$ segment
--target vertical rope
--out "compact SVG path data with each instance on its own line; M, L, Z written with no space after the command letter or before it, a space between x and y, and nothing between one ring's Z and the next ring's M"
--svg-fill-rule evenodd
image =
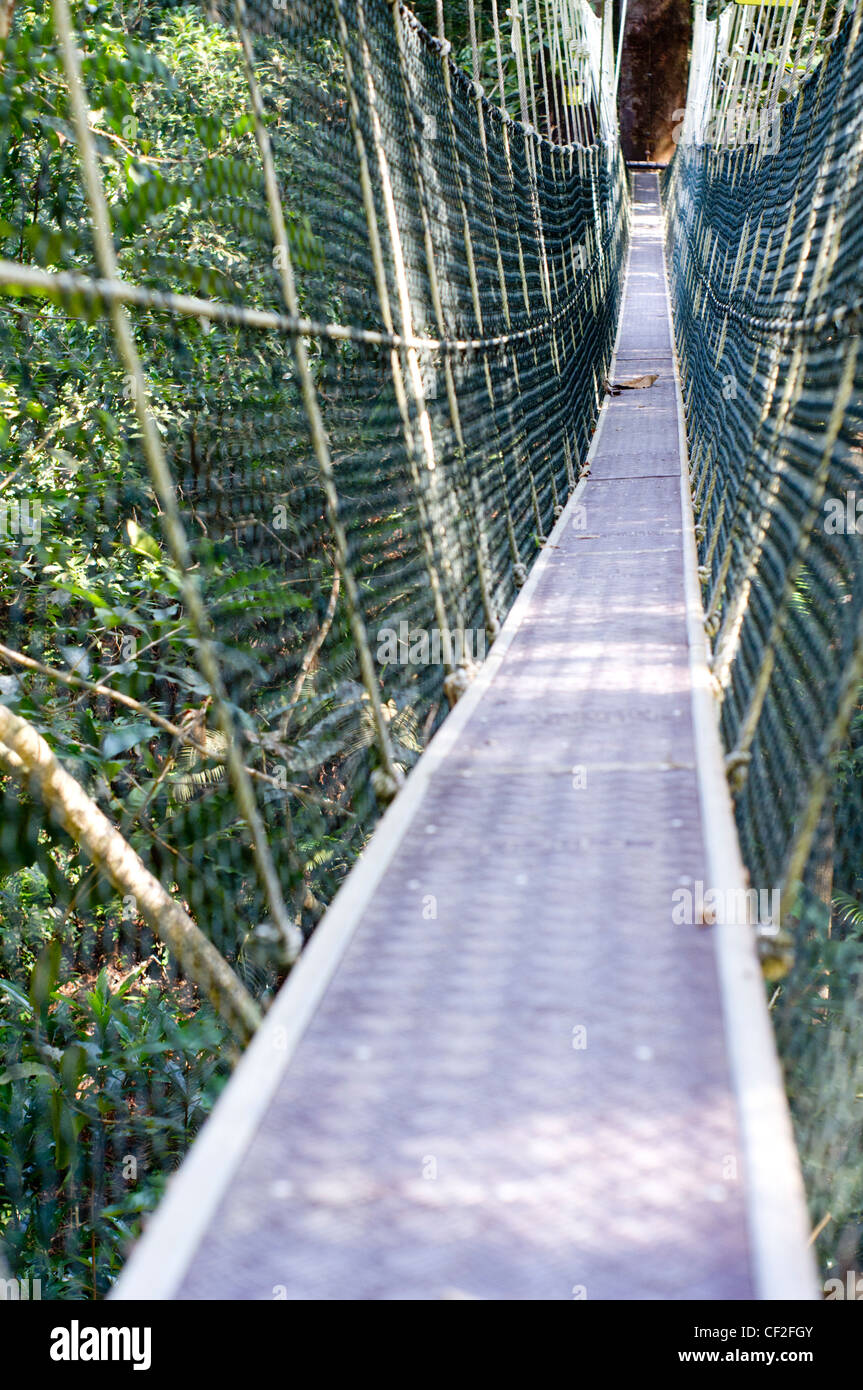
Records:
M515 57L521 121L526 130L530 125L528 101L524 62L524 53L521 34L522 21L519 0L513 0L510 10L511 22L511 46Z
M427 192L418 154L418 137L411 104L410 86L405 51L404 31L399 10L395 4L393 14L404 104L407 117L412 169L422 218L426 264L433 307L440 337L446 338L448 333L441 299L430 219ZM449 409L457 442L457 457L477 570L477 575L487 629L492 637L498 632L498 624L491 600L489 583L478 537L478 530L471 496L463 484L467 474L467 464L461 420L450 357L444 354L444 370ZM480 335L483 330L481 305L469 223L465 203L456 141L448 58L445 50L441 54L447 110L450 127L454 169L474 311ZM442 26L443 18L441 6L440 21Z
M349 621L365 690L369 697L379 755L388 784L381 784L378 789L384 800L398 788L402 776L395 763L381 704L380 691L361 610L358 587L350 565L348 544L340 513L340 504L329 445L308 360L304 339L296 334L292 342L304 406L324 492L328 519L334 542L336 560L344 582ZM276 251L283 297L289 313L298 318L300 308L281 199L264 115L263 104L255 73L251 43L245 24L245 0L236 0L235 10L251 101L257 142L265 174L268 208Z
M796 590L796 585L809 545L812 530L820 513L823 496L828 480L833 447L838 437L855 386L854 375L861 341L855 338L850 340L846 352L842 378L835 397L829 421L824 434L820 461L814 479L804 520L800 527L793 561L788 567L781 597L773 616L761 663L737 742L728 760L742 765L742 756L748 753L757 728L775 664L780 640Z
M731 667L737 655L745 610L760 560L767 532L773 519L772 512L768 512L763 522L748 538L744 576L738 583L736 597L724 616L717 640L713 668L721 694L730 677ZM811 200L805 229L800 241L800 253L788 294L792 299L800 288L811 251L813 234L829 174L829 162L824 154L822 158L814 196ZM785 373L773 428L774 437L780 436L795 406L803 384L805 361L801 344L797 343ZM756 466L756 453L760 434L770 418L778 385L785 342L778 338L773 348L773 359L758 426L745 467L744 482L747 486ZM708 611L713 615L717 614L723 590L728 581L733 555L732 529L729 529L728 538L714 594ZM817 116L823 100L825 69L822 65L807 132L807 152L818 126ZM775 297L795 218L785 215L785 231L771 293ZM730 522L733 527L746 496L745 486L738 490L736 506ZM829 138L823 148L828 152L838 115L837 107L832 113ZM734 756L745 753L749 747L739 739ZM810 284L807 305L814 303L814 285ZM847 68L853 46L849 46L846 62ZM855 24L859 27L859 11ZM822 237L822 251L826 243Z
M111 298L110 315L118 355L127 374L151 480L162 509L162 522L166 541L179 574L183 600L197 644L197 660L211 691L218 726L226 742L226 760L231 784L250 837L255 864L276 927L288 958L295 959L303 938L288 915L251 784L241 756L214 645L212 628L197 581L192 571L192 559L179 510L173 480L149 404L148 386L134 340L128 311L119 300ZM67 0L52 0L54 20L59 41L91 221L96 259L102 276L109 281L119 279L110 220L90 128L89 112Z
M552 108L546 59L546 49L544 39L540 0L535 0L535 11L537 30L537 39L540 67L540 73L544 97L546 121L546 135L549 141L553 141L552 122L551 118Z
M407 376L418 413L422 464L415 445L404 376L399 350L394 348L391 354L391 368L396 396L403 423L408 463L416 500L425 561L437 624L442 633L450 630L436 560L432 528L425 501L426 486L421 475L436 468L436 458L417 351L413 347L406 350ZM379 118L362 0L357 0L357 15L366 86L367 103L384 204L384 215L393 259L403 337L413 338L413 321L407 272L389 168ZM347 27L342 8L343 0L335 0L338 21L348 75L350 117L361 167L367 225L372 246L379 303L386 331L392 333L394 326L386 280L381 241L365 145L361 135L359 106L356 94ZM448 648L444 653L445 669L453 671Z
M619 90L623 45L626 23L628 4L628 0L622 0L622 5L619 23L618 41L614 73L614 88L615 104Z
M528 0L522 0L523 7L522 11L527 59L527 68L529 81L530 107L533 119L533 128L538 135L539 127L534 70L534 63L531 40Z
M545 23L546 31L549 35L549 57L548 62L550 82L553 96L554 110L554 116L558 142L571 145L572 141L567 122L562 115L559 91L560 85L555 69L555 55L558 51L559 35L555 12L550 18L549 9L552 0L544 0L545 10Z
M475 102L481 139L488 211L493 229L503 312L507 329L511 327L512 321L508 286L506 281L498 227L495 193L490 170L485 116L478 82L479 66L478 46L474 52ZM507 489L507 482L501 461L504 453L504 445L500 436L499 419L489 366L487 358L484 363L487 391L491 403L495 430L498 440L497 465L500 476L506 527L516 584L522 583L527 570L521 562ZM502 123L501 132L508 172L507 189L510 196L511 224L515 236L526 308L529 312L529 300L522 244L514 195L514 181L506 113L502 108ZM499 94L503 100L503 75L496 5L493 0L495 46L498 64ZM513 350L510 355L514 386L520 397L520 377L517 351ZM469 0L469 13L472 18L472 35L476 32L473 0ZM481 324L481 306L477 308Z
M507 170L507 191L517 248L520 279L526 314L530 317L531 305L519 220L514 171L509 136L509 118L506 111L504 78L500 30L497 0L492 0L493 27L498 75L499 96L503 120L501 131ZM527 573L525 566L521 560L509 503L507 498L506 507L506 524L513 564L515 583L519 587L525 582ZM511 350L512 371L518 384L518 363L516 349ZM528 462L529 483L532 497L535 504L536 492L531 466ZM507 497L506 480L503 474L502 464L499 464L503 488L503 496ZM494 398L491 383L489 378L488 390L492 403Z
M504 71L502 54L501 39L497 0L492 0L492 15L498 85L498 90L500 109L505 121L507 117Z

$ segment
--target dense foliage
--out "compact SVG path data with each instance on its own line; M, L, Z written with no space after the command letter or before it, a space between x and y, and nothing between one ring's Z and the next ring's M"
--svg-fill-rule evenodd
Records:
M208 723L212 694L197 669L195 646L137 442L129 395L100 306L75 295L47 296L38 303L5 297L0 308L0 399L6 509L0 555L0 627L6 649L1 697L36 726L153 872L187 905L251 990L265 999L285 973L225 774L224 742ZM234 1051L226 1032L144 926L133 902L121 900L70 840L16 784L2 778L3 826L0 837L0 1233L18 1275L42 1278L43 1295L103 1293L138 1214L149 1207L213 1100ZM135 327L151 385L152 403L186 507L200 522L192 539L196 563L208 573L207 596L234 709L270 833L284 844L278 863L284 896L307 933L363 841L369 801L347 795L349 771L369 743L367 711L358 688L306 435L292 392L290 344L281 338L262 347L246 330L141 312ZM267 218L252 193L261 176L236 38L192 5L103 3L89 6L83 66L121 268L153 288L272 308L275 278ZM0 255L37 266L93 274L93 255L64 83L44 7L18 4L0 72ZM273 44L260 68L287 197L291 249L314 311L338 321L344 308L308 219L289 201L313 152L314 132L280 113L288 58ZM266 634L281 653L263 680L254 646ZM406 763L419 751L411 724L392 721ZM324 635L330 648L326 679L304 655ZM317 371L336 376L351 356L346 345ZM168 732L154 718L194 736L196 745ZM126 706L94 688L100 683L128 699ZM279 483L288 465L294 482L288 495Z
M183 904L254 995L265 1005L288 969L226 770L226 749L144 461L128 381L116 353L106 303L68 286L0 297L0 437L6 466L0 489L0 698L35 727L166 889ZM156 303L134 309L135 340L147 374L151 406L178 491L235 721L290 917L308 936L364 843L379 811L374 790L374 732L287 337L201 314L163 314ZM222 1023L144 923L133 898L120 896L19 781L0 775L0 1129L0 1239L16 1275L41 1279L44 1294L98 1296L117 1273L128 1241L211 1106L237 1052ZM121 275L146 290L277 312L282 300L239 40L213 7L159 0L101 0L76 11L90 116ZM342 59L330 25L301 49L269 36L254 54L304 312L322 322L379 325L357 195L319 166L322 137L338 153L345 134ZM0 60L0 257L43 271L99 276L66 91L48 7L20 0ZM348 509L363 497L351 558L363 588L366 621L396 624L426 601L428 583L416 561L415 502L391 459L400 430L387 359L366 358L358 392L356 344L309 339L309 350ZM384 712L397 765L409 769L442 715L441 670L431 667L382 674ZM497 81L487 6L478 7L487 88ZM470 65L465 14L453 35L459 59ZM517 111L515 60L505 52L507 94ZM338 231L339 257L329 256L326 228Z
M149 867L196 918L258 999L266 1002L286 973L225 770L225 745L211 718L213 694L198 670L197 650L141 453L126 380L114 350L104 305L69 290L0 300L0 519L0 698L31 721ZM235 1057L235 1045L222 1024L144 925L133 900L123 900L18 782L0 776L0 1239L18 1276L41 1279L43 1296L101 1296L117 1273L127 1244L208 1112ZM146 307L135 313L135 332L151 386L153 408L180 492L235 714L292 915L307 936L365 841L376 812L368 776L373 737L287 339L196 316L172 318ZM84 73L121 270L143 287L274 311L281 301L239 48L232 30L210 22L201 6L160 0L100 0L86 6ZM94 256L66 95L46 6L17 0L12 33L0 56L0 256L39 268L94 274ZM273 39L256 56L305 312L330 322L377 323L377 312L333 271L319 219L315 122L285 94L313 86L342 118L339 50L324 33L309 65ZM811 892L817 915L778 1004L797 1038L829 1021L829 981L858 979L863 889L856 866L843 863ZM382 370L365 401L350 390L356 345L313 342L311 371L334 416L333 449L351 495L350 461L365 448L387 475L393 411ZM441 713L432 677L416 676L416 690L385 703L399 765L409 768ZM383 492L359 565L367 580L384 563L409 570L397 538L407 511L398 495ZM858 717L824 829L826 860L846 804L861 804L863 755ZM477 6L483 84L495 94L498 64L486 0ZM446 3L447 33L460 64L472 68L465 2ZM336 185L325 190L350 249L355 210ZM509 110L518 114L516 65L507 44L502 53ZM367 597L370 614L396 621L401 592L388 601ZM435 0L418 0L415 12L433 34L438 26Z

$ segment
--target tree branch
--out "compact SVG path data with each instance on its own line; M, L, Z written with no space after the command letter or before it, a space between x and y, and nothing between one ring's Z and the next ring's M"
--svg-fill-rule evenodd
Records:
M203 756L214 762L224 764L227 760L224 754L207 747L196 738L190 728L181 728L134 698L103 684L90 681L73 673L63 672L7 647L0 642L0 656L10 664L22 666L68 686L110 698L142 715L176 739L190 746ZM246 765L247 774L253 779L343 816L354 818L354 813L338 803L296 783L286 781ZM262 745L287 761L288 750L279 746L275 740L268 740Z
M261 1010L225 960L179 904L170 895L79 784L61 765L41 735L28 723L0 703L0 766L27 785L120 893L132 895L143 918L174 955L182 972L202 989L240 1041L248 1041L262 1019Z
M22 666L71 687L80 689L109 698L140 714L181 742L193 747L199 754L215 762L226 762L225 756L207 748L192 732L175 724L134 698L103 684L90 681L73 673L66 673L0 644L0 656L8 662ZM251 777L283 790L286 786L274 777L247 766L246 770Z

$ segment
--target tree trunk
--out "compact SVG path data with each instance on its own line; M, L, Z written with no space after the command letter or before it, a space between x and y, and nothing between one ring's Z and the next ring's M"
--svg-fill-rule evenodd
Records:
M689 0L629 0L622 56L619 105L623 153L627 160L666 163L674 150L673 133L681 118L686 97L691 26L691 6Z

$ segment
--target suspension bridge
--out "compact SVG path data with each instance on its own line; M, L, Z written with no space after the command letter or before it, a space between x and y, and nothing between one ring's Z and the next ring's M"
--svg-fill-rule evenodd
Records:
M709 863L704 831L729 837L710 807L724 793L721 763L693 708L694 683L707 671L688 618L699 609L688 505L682 493L681 433L655 173L635 175L634 231L613 374L658 374L650 395L624 391L605 407L585 471L481 671L432 745L369 847L232 1082L235 1091L200 1142L121 1287L131 1296L246 1297L326 1298L349 1290L353 1298L750 1298L757 1287L789 1297L808 1290L805 1234L781 1083L757 1023L764 1010L757 960L727 941L721 963L710 930L671 922L674 891L698 881L732 886L737 865ZM725 1046L720 974L724 966L731 1010L751 1010L734 1080ZM262 1111L280 1028L293 1053ZM760 1137L744 1160L747 1126ZM746 1191L753 1200L751 1242L746 1219Z
M436 34L390 0L216 4L194 21L210 89L217 61L228 74L218 111L170 76L168 40L128 51L123 81L160 84L178 146L155 162L145 99L110 128L96 103L119 72L73 24L67 0L53 0L51 32L8 39L2 76L14 98L16 66L40 43L64 82L57 151L90 228L84 245L60 226L31 236L32 255L0 259L0 302L33 363L14 377L24 418L39 423L69 354L95 342L121 423L104 435L105 401L88 401L93 477L55 518L38 442L22 433L13 478L49 525L98 529L92 500L126 533L146 581L110 603L92 575L50 577L103 631L138 634L109 662L105 637L61 644L67 666L11 636L0 652L15 677L0 706L0 767L22 794L6 821L22 842L58 823L79 852L52 998L96 965L135 982L156 950L175 1025L135 1072L114 1052L91 1087L68 1062L57 1083L76 1115L111 1073L114 1132L80 1154L58 1120L37 1162L43 1188L63 1172L89 1196L91 1229L116 1219L140 1171L175 1166L173 1087L191 1107L191 1065L160 1078L153 1056L177 1048L177 1027L222 1022L212 1064L248 1044L112 1287L115 1299L810 1299L817 1296L816 1262L846 1258L863 1209L857 939L862 799L855 778L863 650L863 571L857 529L823 524L859 478L863 405L858 354L861 10L840 4L695 6L688 104L670 169L625 168L616 130L624 9L572 0L468 7L466 47L455 53L440 4ZM57 698L70 692L117 716L101 733L101 783L63 745ZM125 909L96 942L80 907L88 866ZM36 1034L7 1078L24 1086L51 1062ZM451 633L481 635L482 663L427 639ZM153 1121L133 1140L117 1120L125 1096Z

